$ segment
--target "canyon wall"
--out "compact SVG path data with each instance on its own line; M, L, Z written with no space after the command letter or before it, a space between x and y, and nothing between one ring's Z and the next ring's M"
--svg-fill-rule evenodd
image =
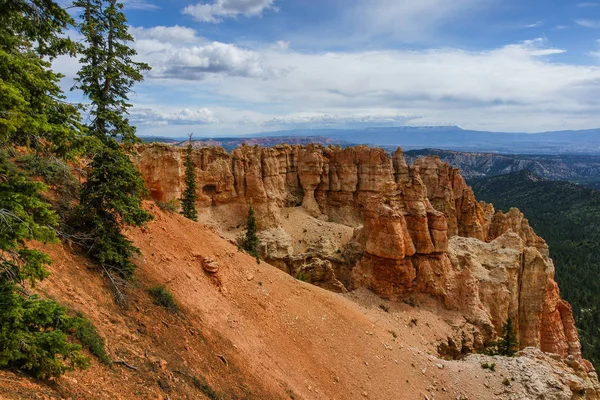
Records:
M355 227L354 237L343 252L351 273L351 288L364 286L385 298L402 300L413 296L424 295L438 299L447 309L458 311L477 332L468 338L457 339L454 351L462 352L480 348L500 334L504 323L509 316L515 321L521 348L531 346L565 357L572 356L591 371L591 365L581 358L580 346L570 306L561 299L554 277L554 269L545 241L537 236L521 213L516 208L507 213L495 212L492 205L478 202L458 171L434 156L421 159L408 166L399 148L391 157L382 149L361 146L344 148L336 147L282 145L271 148L243 146L228 154L221 148L198 148L193 154L199 189L198 207L221 211L230 218L233 225L243 223L250 202L256 210L260 228L264 230L280 227L282 208L300 206L316 218ZM184 149L157 144L141 147L136 162L153 198L164 201L180 198L184 188Z

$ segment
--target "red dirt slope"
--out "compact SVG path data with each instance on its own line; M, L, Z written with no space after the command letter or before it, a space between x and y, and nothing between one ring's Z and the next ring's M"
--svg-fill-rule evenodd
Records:
M95 361L90 370L70 373L50 385L37 383L11 373L0 373L0 398L17 399L53 398L118 399L188 398L257 399L424 399L426 395L437 399L489 398L504 390L501 374L485 375L479 364L441 360L433 356L438 342L451 334L451 328L437 316L428 311L403 304L385 302L366 292L353 293L344 297L296 280L268 264L260 264L200 224L189 221L178 215L164 213L148 203L156 218L144 228L131 230L128 235L142 251L136 283L129 291L130 305L126 311L115 305L105 282L85 258L62 246L46 247L55 261L50 279L39 286L42 292L86 314L106 339L109 352L114 360L122 360L138 370L119 365L108 368ZM181 309L180 315L170 314L152 303L145 289L163 283L173 294ZM210 277L201 267L201 257L213 257L220 265L220 272ZM208 397L209 390L194 386L194 377L210 386L215 394ZM389 307L388 313L379 306Z

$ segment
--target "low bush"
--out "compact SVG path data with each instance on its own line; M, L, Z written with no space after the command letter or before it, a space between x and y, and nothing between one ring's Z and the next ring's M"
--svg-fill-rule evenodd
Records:
M220 396L205 382L195 377L193 377L193 382L195 387L201 391L211 400L220 400Z
M74 331L74 335L82 344L88 348L91 353L97 357L100 361L106 365L111 365L112 361L106 352L104 339L99 335L94 325L81 314L78 314L75 321Z
M165 308L170 312L175 313L178 311L178 308L171 293L163 286L157 286L149 289L149 293L152 297L155 303Z
M43 300L36 296L25 297L15 292L13 285L1 283L0 288L0 341L0 368L16 368L24 371L39 379L47 379L60 376L66 372L76 369L85 369L90 365L90 360L82 354L80 345L71 343L67 340L68 334L75 327L77 320L66 314L67 309L56 302L51 300Z
M171 213L177 213L179 208L179 203L177 199L173 199L169 201L156 201L156 205L163 211Z

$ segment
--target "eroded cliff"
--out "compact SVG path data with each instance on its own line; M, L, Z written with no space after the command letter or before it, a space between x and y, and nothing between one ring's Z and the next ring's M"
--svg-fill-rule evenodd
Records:
M194 162L198 179L199 197L198 207L233 226L242 223L250 202L256 208L260 229L272 231L282 227L282 211L289 207L301 207L316 219L355 228L353 237L344 246L319 259L319 251L304 253L294 259L292 243L285 233L263 236L265 257L269 260L285 259L291 274L301 270L325 280L322 286L341 290L366 287L385 299L402 300L423 297L436 299L447 309L456 311L466 320L448 341L445 352L455 355L481 348L499 334L509 315L516 323L521 347L536 347L564 358L570 356L591 372L592 366L581 358L580 345L569 304L561 299L554 277L554 267L544 240L537 236L521 213L516 208L507 213L495 212L492 205L477 202L458 170L449 166L436 157L425 157L408 166L399 148L392 157L383 150L364 146L344 148L336 147L282 145L271 148L243 146L229 154L219 148L194 149ZM137 163L153 198L163 201L180 198L183 188L183 149L162 145L140 147Z

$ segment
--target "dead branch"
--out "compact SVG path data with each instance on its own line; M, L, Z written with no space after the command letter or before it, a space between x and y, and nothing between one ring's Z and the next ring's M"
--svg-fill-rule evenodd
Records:
M114 364L119 364L124 366L128 368L133 370L138 371L138 368L134 366L129 364L123 360L116 360L118 361L113 361Z

